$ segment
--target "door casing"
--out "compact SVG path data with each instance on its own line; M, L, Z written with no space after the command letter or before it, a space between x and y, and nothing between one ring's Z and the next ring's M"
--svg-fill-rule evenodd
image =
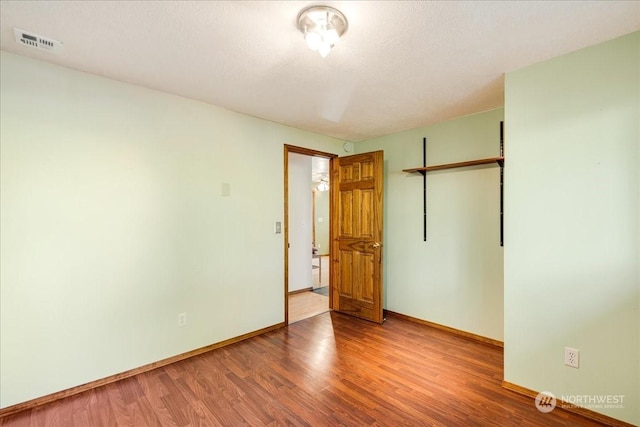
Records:
M288 179L289 175L288 164L289 153L296 153L316 157L328 158L330 163L329 170L332 170L334 159L338 157L336 154L285 144L284 147L284 237L284 323L288 325L289 320L288 311L288 303L289 281L288 273L289 271L289 187ZM329 202L329 213L329 241L333 242L333 231L331 226L334 216L333 207L333 203ZM332 289L331 278L332 266L330 261L329 266L329 307L332 308ZM333 186L330 181L330 201L334 199L331 195Z

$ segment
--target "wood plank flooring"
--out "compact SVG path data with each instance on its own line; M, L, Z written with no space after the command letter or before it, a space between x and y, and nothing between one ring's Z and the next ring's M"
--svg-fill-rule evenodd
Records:
M501 388L503 358L501 349L472 341L438 330L390 316L382 326L331 312L303 320L281 329L38 408L0 419L2 426L253 426L336 426L556 426L598 426L595 422L557 409L549 414L539 413L531 399Z
M296 294L289 296L289 324L329 311L329 297L309 291Z
M289 295L288 308L289 308L288 319L289 324L329 311L329 297L310 292L302 292L297 294ZM315 266L322 262L322 269L316 268L312 269L312 277L313 289L329 286L329 256L323 256L314 260ZM322 270L322 275L319 274Z

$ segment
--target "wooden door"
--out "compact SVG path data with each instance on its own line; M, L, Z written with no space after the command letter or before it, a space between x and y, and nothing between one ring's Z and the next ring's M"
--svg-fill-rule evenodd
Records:
M332 161L332 174L331 193L333 210L331 227L332 231L332 245L331 252L332 268L332 288L331 303L334 310L378 323L383 322L382 291L383 181L383 150L369 153L337 158Z

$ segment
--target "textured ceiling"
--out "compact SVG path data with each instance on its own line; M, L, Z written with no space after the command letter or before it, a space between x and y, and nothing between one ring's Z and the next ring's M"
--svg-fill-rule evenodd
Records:
M0 1L0 46L3 50L224 107L234 111L342 139L356 141L503 106L503 73L640 29L640 1L406 1L355 1L322 3L339 8L349 19L349 29L326 59L308 49L296 25L297 12L314 2L298 1L203 1ZM13 26L64 42L63 50L57 55L20 46L14 41Z

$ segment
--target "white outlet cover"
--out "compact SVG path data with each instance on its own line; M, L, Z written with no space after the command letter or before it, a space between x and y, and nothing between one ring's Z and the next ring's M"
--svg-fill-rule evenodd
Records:
M565 365L575 368L579 368L580 351L577 349L569 347L565 347L564 362Z

